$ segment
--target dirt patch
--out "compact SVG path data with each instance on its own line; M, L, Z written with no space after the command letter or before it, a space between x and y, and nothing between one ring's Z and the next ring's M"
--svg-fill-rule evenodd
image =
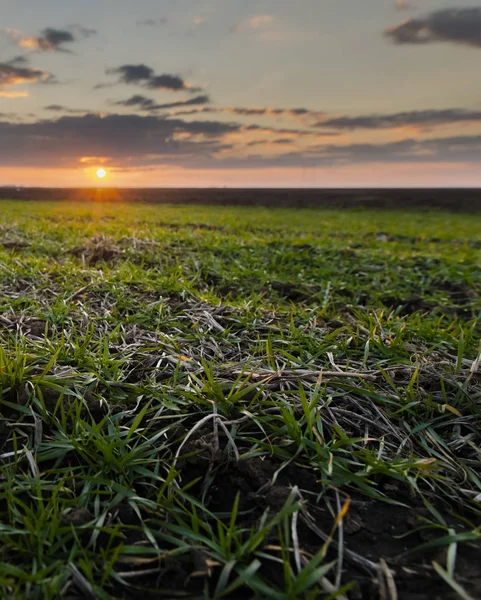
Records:
M31 245L30 243L25 241L12 239L5 239L0 241L0 245L5 249L11 250L15 250L24 249L30 247Z
M225 227L220 225L188 223L176 224L172 223L158 222L157 226L168 229L176 231L176 230L187 229L201 230L210 231L224 231Z
M435 290L444 292L450 299L452 304L459 306L469 305L472 301L477 299L478 295L474 289L463 281L452 281L440 279L432 280L431 287Z
M322 291L316 286L311 286L294 282L270 281L272 282L264 283L256 279L244 279L238 283L226 280L216 274L209 273L202 276L202 285L213 288L214 292L221 297L236 296L242 293L243 289L249 287L269 297L273 295L296 303L317 303L316 294Z
M54 328L52 324L40 319L25 317L19 317L8 315L0 315L0 329L5 328L34 339L43 339L52 337L54 332Z
M65 513L63 517L62 522L67 525L71 525L75 527L80 527L87 524L95 518L88 509L84 508L77 508L79 509L74 509L69 512Z
M274 291L280 296L293 302L313 302L313 296L316 291L314 288L311 289L304 285L291 282L285 282L273 281L266 286L266 288Z
M350 492L349 508L343 520L344 570L343 581L355 581L355 587L347 596L353 600L366 600L379 597L379 572L364 563L381 565L382 560L386 562L396 582L399 598L406 600L422 600L428 588L431 592L430 598L442 600L458 598L435 571L432 565L433 561L445 566L447 545L416 552L416 548L443 535L438 529L426 526L431 516L421 500L414 498L402 484L377 476L378 489L400 504L377 501L354 491ZM190 489L194 495L202 494L206 507L217 514L229 514L239 493L239 523L247 528L255 527L266 510L273 516L283 507L294 487L298 487L303 509L300 514L309 516L300 519L298 531L300 547L305 553L316 554L334 528L335 513L328 509L328 504L335 507L334 491L323 491L323 499L319 500L323 487L314 473L293 463L282 469L279 461L264 457L247 458L237 461L229 460L214 451L212 429L207 425L183 446L181 460L178 464L182 485L197 482ZM481 545L473 543L471 547L460 547L460 561L457 565L457 577L467 591L475 597L481 583L481 575L477 566L481 558ZM445 505L438 503L435 507L448 523L459 529ZM337 558L338 532L336 530L327 556L328 560ZM273 530L268 541L273 547L279 542ZM221 448L228 442L221 437ZM210 481L207 487L201 482ZM342 503L348 498L344 493Z
M93 238L84 246L75 248L69 251L68 253L78 258L81 258L84 263L89 266L95 265L100 262L112 262L120 256L122 252L121 248L114 242L102 236L97 238Z
M109 410L108 403L90 392L86 392L83 399L84 403L80 413L81 419L88 419L89 417L97 423L108 414ZM60 400L63 404L63 409L68 413L73 397L63 394L60 390L41 385L36 388L35 393L37 397L41 396L43 402L49 411L54 411ZM15 389L11 389L10 400L16 404L26 406L31 399L32 393L31 388L21 385ZM18 412L9 407L5 407L2 412L7 418L16 417Z
M384 296L381 298L381 302L385 305L395 310L398 310L398 313L403 316L407 316L417 312L423 312L432 311L436 306L436 304L428 301L420 295L414 294L408 297Z
M416 547L439 536L438 530L419 527L430 514L422 504L413 500L407 492L390 483L383 486L385 492L409 503L409 507L376 501L352 492L349 509L342 522L344 555L343 581L355 583L346 596L351 600L370 600L380 597L380 572L366 566L370 564L380 565L381 559L385 561L396 583L398 598L405 600L420 600L426 598L426 589L430 590L429 597L438 600L454 600L457 596L434 571L432 561L446 565L446 547L435 548L428 551L412 552ZM213 452L213 440L208 427L198 431L196 436L185 444L178 465L182 487L191 482L189 493L196 496L202 492L206 508L217 514L229 515L237 495L240 494L237 524L248 529L257 527L266 509L272 517L284 506L295 485L300 491L303 509L299 514L298 534L301 551L312 555L318 552L333 529L335 516L327 508L326 499L335 506L334 492L324 493L324 501L316 501L322 487L312 473L293 464L279 472L280 464L268 458L257 457L227 462ZM141 576L130 581L136 591L129 597L134 598L140 589L148 598L157 597L158 591L169 582L169 589L194 594L201 583L214 586L221 571L209 563L200 548L174 562L169 560L161 564L158 574L150 579ZM481 557L481 548L474 545L470 548L460 548L456 570L458 580L475 598L481 582L478 566ZM259 573L282 580L281 568L266 561ZM337 556L339 532L335 530L326 559L335 560ZM266 539L271 554L279 543L278 532L275 527ZM238 590L231 598L252 598L246 590ZM129 520L129 509L124 507L121 519L126 524ZM201 483L208 471L210 483L206 489ZM437 507L442 513L445 507Z
M477 299L475 291L469 286L463 282L455 282L447 280L433 280L424 294L412 294L406 297L400 297L389 295L382 296L380 299L383 304L394 309L398 310L400 315L405 316L409 315L415 312L428 312L435 311L452 316L457 316L468 319L472 318L472 308ZM437 303L429 298L437 293L441 293L449 298L449 302L445 303L439 302Z

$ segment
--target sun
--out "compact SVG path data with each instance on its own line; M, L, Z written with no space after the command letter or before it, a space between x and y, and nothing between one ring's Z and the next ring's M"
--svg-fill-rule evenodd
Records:
M107 173L105 169L101 168L99 168L96 172L96 174L97 178L102 179L106 177Z

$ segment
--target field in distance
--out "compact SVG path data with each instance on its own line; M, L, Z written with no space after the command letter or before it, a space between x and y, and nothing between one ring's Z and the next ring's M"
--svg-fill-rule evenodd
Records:
M0 590L13 598L273 598L407 599L432 598L475 598L481 588L481 364L481 215L409 210L284 209L140 204L1 201L0 209Z
M401 188L377 189L295 188L253 188L249 189L221 188L72 188L65 189L57 188L0 187L0 199L12 199L40 201L47 199L68 202L134 202L230 206L259 206L305 208L355 208L426 209L438 209L460 212L481 213L481 188L437 189L423 188L419 189Z

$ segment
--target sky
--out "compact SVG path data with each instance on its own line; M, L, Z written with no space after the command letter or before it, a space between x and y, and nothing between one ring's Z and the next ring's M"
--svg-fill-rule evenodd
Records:
M215 0L0 0L0 185L45 186L193 187L200 186L269 187L471 187L481 185L481 3L456 0ZM97 178L99 168L107 175Z

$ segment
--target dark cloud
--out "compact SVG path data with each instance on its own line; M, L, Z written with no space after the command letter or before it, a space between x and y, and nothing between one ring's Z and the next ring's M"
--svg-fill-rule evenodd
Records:
M481 136L460 136L423 140L413 138L382 144L327 144L318 142L303 150L281 152L282 147L296 140L278 136L265 142L278 146L277 156L251 155L244 158L224 152L234 147L226 140L226 136L233 133L241 134L235 148L259 145L263 140L254 140L254 145L241 136L249 132L266 132L256 125L245 127L239 124L214 121L187 121L150 115L146 116L113 114L105 116L88 114L80 116L63 116L57 119L31 122L16 122L0 121L0 166L73 167L89 163L90 157L103 157L116 168L148 167L154 165L175 165L193 168L251 168L336 165L341 164L423 162L462 162L479 163L481 158ZM272 129L272 133L281 131Z
M319 150L328 158L338 158L361 162L378 161L386 162L393 161L401 162L422 161L461 161L480 162L479 152L481 148L481 135L475 136L457 136L424 140L413 138L382 144L353 144L342 147L332 146L319 146Z
M7 61L9 65L18 66L25 66L29 64L29 61L27 57L20 55L18 55Z
M0 89L6 87L24 83L45 83L54 81L53 75L45 71L37 69L22 66L18 66L18 58L8 62L0 63Z
M173 114L175 116L188 116L201 114L212 113L218 113L223 111L217 108L209 107L202 107L193 109L174 111Z
M0 166L77 166L83 156L110 157L117 166L128 166L133 162L137 165L153 163L179 164L190 163L202 156L208 157L223 148L222 137L226 134L240 130L237 124L212 121L195 121L188 123L179 119L169 119L153 116L125 115L110 115L103 117L92 114L80 116L64 116L55 120L44 120L31 123L20 123L0 122Z
M210 102L210 97L207 95L199 95L194 97L187 100L174 102L170 103L159 104L154 107L158 110L163 110L176 108L180 108L188 106L192 106L206 104Z
M153 111L170 109L174 108L178 108L195 105L200 105L208 103L210 100L209 96L205 95L199 95L187 100L168 103L159 104L152 99L141 95L132 95L129 99L115 102L114 104L129 107L136 107L144 111Z
M266 127L255 124L244 126L243 130L247 132L254 132L258 133L271 134L292 135L295 137L304 137L302 136L311 137L335 137L341 134L337 132L324 132L320 133L315 131L302 129L280 128Z
M280 145L285 145L293 143L293 139L291 138L280 138L272 140L266 139L254 140L250 142L247 143L246 146L249 147L260 145L267 145L271 144Z
M39 52L70 52L64 45L71 44L79 39L84 39L96 34L96 30L83 27L79 25L72 25L65 29L60 29L49 27L42 30L40 36L29 35L17 30L11 29L4 30L10 38L21 48L28 50Z
M472 111L456 108L451 109L435 110L412 111L388 114L375 114L364 116L342 116L321 121L314 125L318 127L326 127L340 129L388 129L406 126L412 126L420 128L466 122L481 122L481 111Z
M115 68L106 70L106 74L118 74L120 77L120 81L126 84L144 82L154 76L154 72L153 69L143 64L132 65L132 63Z
M116 68L108 69L105 73L110 74L119 75L119 82L129 84L138 84L150 89L159 89L172 91L176 92L181 91L186 91L192 93L200 91L200 88L196 88L187 83L179 75L165 74L156 75L153 69L143 64L127 64ZM105 87L105 84L101 84L96 88Z
M323 113L315 111L310 111L304 108L284 108L262 107L243 108L235 107L233 108L227 108L219 109L220 112L224 112L241 116L280 116L284 115L291 116L305 116L303 115L319 117Z
M248 117L253 116L280 117L279 116L300 120L299 117L306 117L310 119L319 119L326 114L321 111L314 111L303 108L284 108L262 107L205 107L203 108L195 109L188 111L177 111L175 115L186 115L200 113L222 113Z
M315 130L288 128L281 128L271 127L255 124L243 125L243 131L250 132L254 132L265 134L275 134L299 136L316 137L324 138L327 137L335 137L341 135L339 132L331 131L327 131L319 132ZM176 117L185 116L189 116L212 113L221 113L234 114L242 116L247 116L243 109L239 109L211 107L202 107L192 109L175 111L171 114ZM267 116L272 110L281 111L283 115L288 114L294 110L300 110L304 111L306 109L245 109L251 115L259 115L258 110L261 111L260 116ZM325 113L311 111L307 111L309 115L318 117Z
M271 111L277 111L277 114L279 114L278 109L258 108L241 108L236 107L232 108L222 109L222 112L228 112L232 114L235 114L243 116L260 116L267 115Z
M231 156L222 160L215 160L216 167L233 168L302 167L313 167L375 163L432 163L453 162L477 164L481 162L481 135L476 136L458 136L428 140L407 139L395 142L379 144L316 145L304 151L287 152L280 155L269 157L257 154L244 157L237 157Z
M52 112L62 112L68 114L83 114L88 112L87 110L70 108L62 105L56 104L52 104L47 106L46 107L45 105L44 110Z
M470 7L470 8L450 9L439 10L431 13L424 18L412 19L407 20L389 29L385 33L395 44L423 44L437 42L449 42L481 48L481 7Z
M151 77L148 81L146 86L152 89L160 89L174 91L185 91L194 92L199 91L199 88L194 88L189 85L180 77L176 75L166 74L162 74Z
M93 86L92 89L95 90L105 89L115 87L116 84L114 83L98 83Z
M38 38L38 40L45 44L45 50L63 50L62 45L67 43L71 43L75 41L75 37L70 31L51 28L47 28L42 31L42 37Z
M152 99L146 97L142 95L136 94L125 100L117 101L113 104L117 105L129 107L136 107L142 110L154 110L157 103Z

